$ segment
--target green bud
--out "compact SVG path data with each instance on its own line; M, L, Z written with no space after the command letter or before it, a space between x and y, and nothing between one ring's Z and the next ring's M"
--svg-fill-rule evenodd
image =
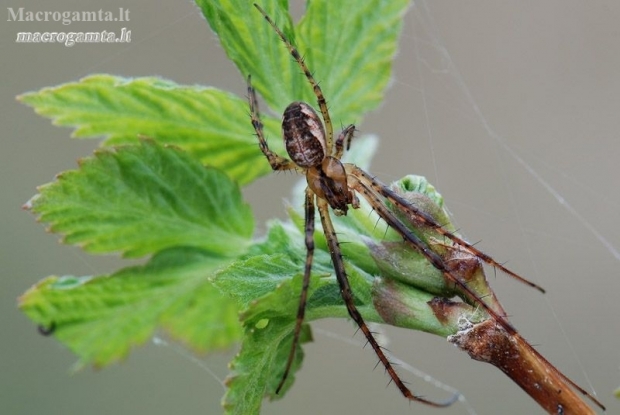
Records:
M455 295L453 291L449 289L442 272L438 270L421 254L405 242L388 242L376 243L369 241L367 243L371 256L375 261L383 277L396 280L432 294L447 296Z
M459 320L464 319L479 321L482 318L480 312L474 307L462 302L455 302L448 299L438 297L392 279L377 278L373 285L372 295L374 307L385 322L395 326L424 331L445 337L457 333Z
M425 177L413 175L408 175L390 185L391 189L417 209L426 213L432 217L436 223L441 224L443 228L451 232L455 232L455 229L451 222L449 215L445 209L443 197L436 190L426 179ZM437 236L436 232L428 228L412 217L403 212L395 208L393 210L401 220L407 224L411 224L410 228L420 237L427 241L429 237Z

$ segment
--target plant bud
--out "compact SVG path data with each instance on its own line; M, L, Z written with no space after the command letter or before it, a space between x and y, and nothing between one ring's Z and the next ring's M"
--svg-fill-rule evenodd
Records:
M454 302L448 299L436 297L428 293L392 279L377 278L373 285L372 297L375 308L385 322L395 326L419 330L439 335L444 337L457 332L459 320L464 319L479 321L481 313L473 307L463 302Z

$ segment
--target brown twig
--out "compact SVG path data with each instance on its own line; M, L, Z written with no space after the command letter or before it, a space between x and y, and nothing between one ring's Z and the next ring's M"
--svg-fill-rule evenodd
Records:
M550 414L575 415L592 415L596 413L592 408L587 405L577 392L585 394L597 405L604 410L604 406L593 397L561 373L525 340L521 336L507 333L495 320L489 319L477 324L469 325L455 335L449 337L448 340L469 354L473 359L489 363L497 367L505 373Z

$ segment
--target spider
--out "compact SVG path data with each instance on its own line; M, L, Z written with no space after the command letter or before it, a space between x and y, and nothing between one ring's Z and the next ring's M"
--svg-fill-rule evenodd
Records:
M355 165L341 162L345 147L349 149L355 130L355 125L349 125L334 139L333 127L325 98L320 87L297 50L275 23L259 5L254 5L277 34L301 69L314 92L322 120L312 106L304 102L292 102L284 111L282 121L283 138L289 158L283 157L270 150L264 135L255 91L248 76L247 85L251 122L258 138L260 148L274 171L294 170L306 176L307 184L305 195L305 244L307 252L302 285L291 348L283 375L275 393L280 391L288 376L298 343L304 318L313 259L314 247L315 209L318 210L342 298L349 314L364 335L392 380L407 399L438 407L449 406L458 399L457 395L445 402L435 402L413 394L401 379L377 342L354 303L353 293L348 279L340 246L330 214L330 208L336 216L347 215L349 206L355 209L359 207L358 195L364 198L385 222L399 233L408 244L419 252L452 283L456 286L469 301L481 307L511 335L519 335L506 318L503 310L497 310L488 305L459 278L451 266L410 230L409 226L420 226L432 229L472 256L543 292L541 287L521 277L459 237L446 230L427 213L408 202L385 185ZM398 217L387 207L386 201L405 215L407 223Z

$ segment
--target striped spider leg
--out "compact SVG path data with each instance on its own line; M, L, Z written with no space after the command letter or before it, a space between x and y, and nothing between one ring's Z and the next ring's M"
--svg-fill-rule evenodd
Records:
M454 283L468 301L483 308L492 318L507 334L512 344L517 344L540 362L548 374L562 380L604 410L605 408L600 401L560 371L526 341L514 327L508 321L503 310L499 304L489 305L459 277L454 273L446 262L424 242L410 230L408 226L386 206L386 201L390 202L400 213L404 213L408 223L433 229L439 234L450 240L460 249L468 253L478 261L484 262L503 271L510 276L544 293L545 291L539 286L507 269L487 255L452 233L440 226L432 217L404 199L398 194L354 164L344 163L350 187L367 201L384 221L401 236L412 247L423 254L428 261L437 269L442 272L447 281ZM560 389L555 393L562 393Z
M248 76L248 94L252 124L258 138L260 149L265 155L273 170L294 170L306 176L307 184L305 195L305 243L307 251L302 287L291 348L283 376L275 392L280 391L287 377L295 355L304 318L314 250L315 207L319 214L343 300L351 317L356 323L377 355L392 380L407 399L438 407L448 406L457 400L457 395L445 402L430 401L413 394L399 377L354 304L353 294L347 276L340 247L330 215L330 208L336 216L346 215L349 207L359 208L358 194L362 196L386 223L403 237L408 244L418 251L453 284L458 288L468 301L481 307L511 336L520 336L516 330L508 321L503 310L490 306L456 274L440 255L412 232L407 225L386 206L388 201L405 216L409 226L422 226L432 229L472 256L543 292L542 288L509 270L467 242L445 229L430 216L407 201L358 167L352 164L344 164L340 161L346 144L348 150L355 128L352 124L346 127L334 141L333 127L324 95L300 54L266 13L256 3L255 6L278 35L303 72L314 91L323 121L309 104L302 102L293 102L284 111L282 123L283 138L289 159L282 157L270 150L264 135L256 95Z

